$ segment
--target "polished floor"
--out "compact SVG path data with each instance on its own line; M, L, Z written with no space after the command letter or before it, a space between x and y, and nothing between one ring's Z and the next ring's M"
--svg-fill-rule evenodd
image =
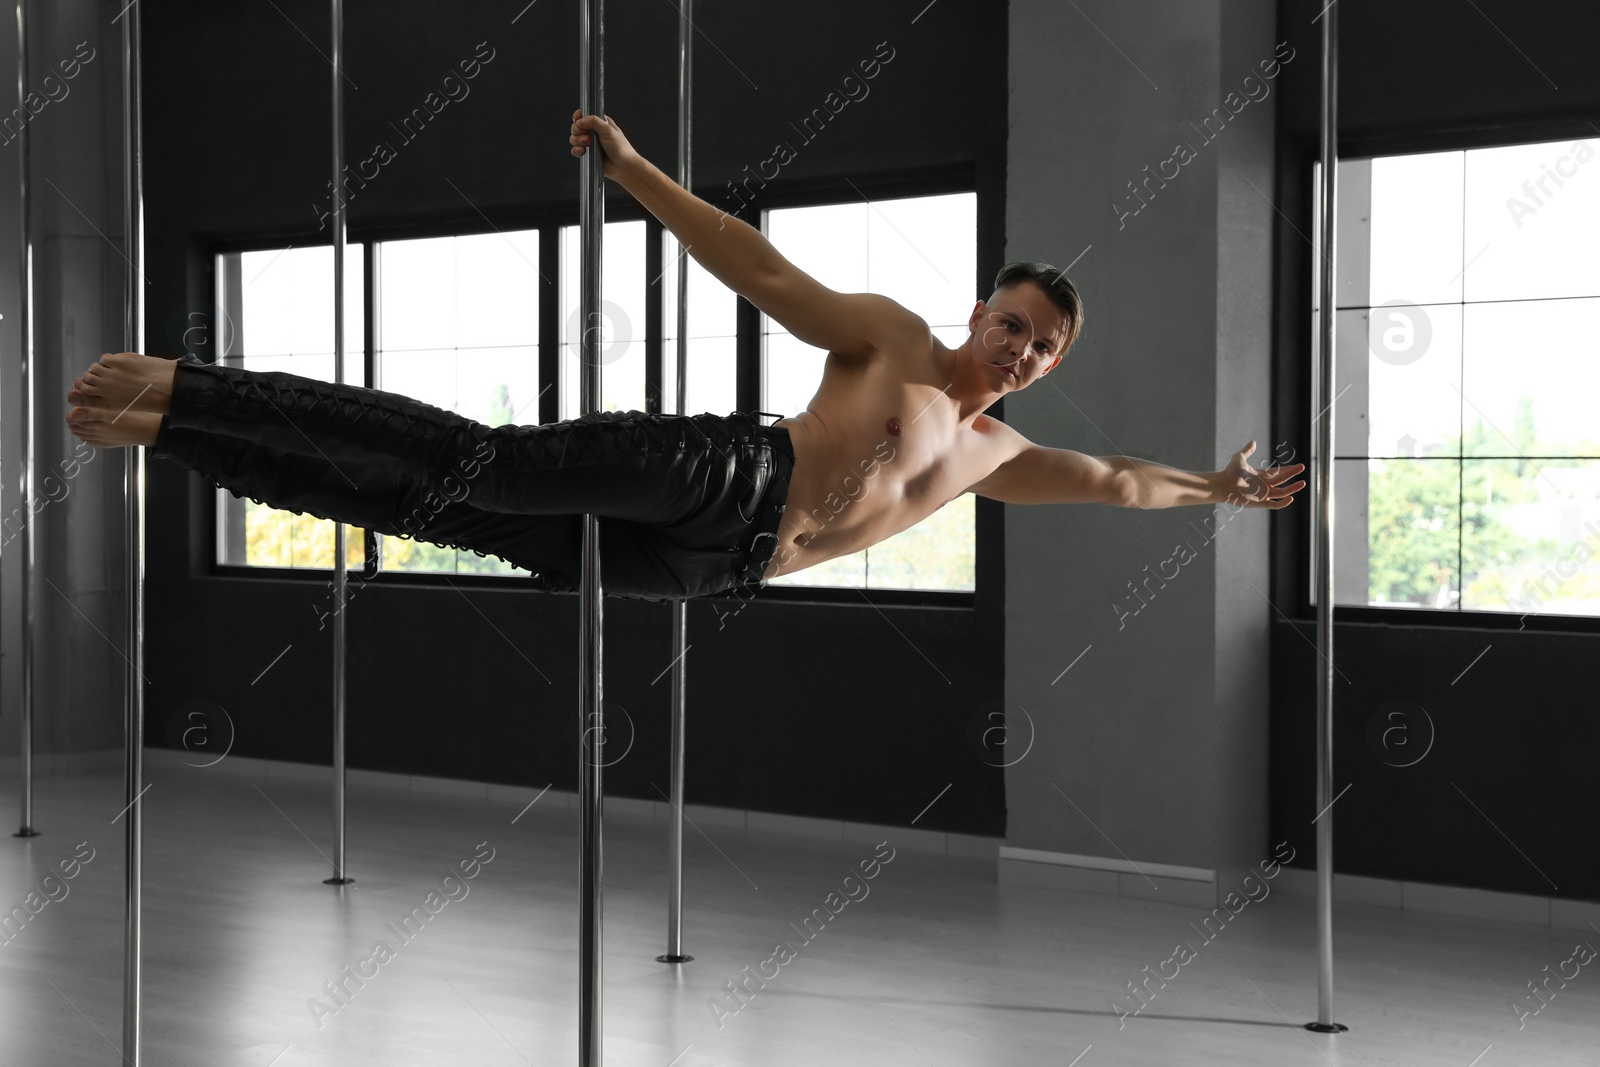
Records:
M1195 934L1203 912L1176 905L997 884L993 863L899 848L870 882L846 880L874 846L706 826L687 835L687 966L663 966L664 824L620 813L607 815L605 1061L620 1067L740 1065L1024 1065L1181 1064L1496 1067L1600 1064L1600 963L1581 967L1537 1014L1518 1019L1510 1003L1600 935L1353 906L1337 908L1339 1036L1314 1035L1297 1027L1316 1013L1312 903L1279 893L1251 906L1210 943ZM328 888L329 790L320 783L152 766L145 798L145 1064L259 1067L570 1064L576 1061L577 820L557 800L497 802L351 786L348 857L356 888ZM34 1067L117 1064L121 1037L123 836L121 772L41 775L37 792L38 839L0 838L0 914L53 895L0 950L0 1065ZM1181 940L1199 949L1138 1015L1120 1019L1113 1002L1132 1003L1126 984L1161 966ZM745 974L775 975L735 1000L725 987ZM64 860L75 877L45 882ZM0 796L15 798L15 778L3 778ZM780 939L791 952L768 964ZM343 978L342 1002L326 991Z

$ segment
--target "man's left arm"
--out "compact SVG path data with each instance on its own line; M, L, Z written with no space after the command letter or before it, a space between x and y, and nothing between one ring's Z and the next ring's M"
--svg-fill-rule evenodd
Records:
M1301 464L1257 470L1247 462L1257 443L1252 441L1232 456L1226 468L1213 472L1193 472L1123 455L1096 457L1066 449L1050 448L1019 438L1016 449L993 473L968 488L975 494L1012 503L1107 503L1143 509L1227 503L1275 510L1287 506L1306 482L1288 480L1306 468Z

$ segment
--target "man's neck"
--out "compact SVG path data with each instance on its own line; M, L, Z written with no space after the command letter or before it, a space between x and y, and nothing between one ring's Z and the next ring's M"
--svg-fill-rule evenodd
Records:
M969 428L975 419L1005 394L990 387L980 376L981 372L970 350L971 335L959 348L950 349L939 343L936 353L941 363L938 369L940 378L949 383L947 394L957 405L959 425Z

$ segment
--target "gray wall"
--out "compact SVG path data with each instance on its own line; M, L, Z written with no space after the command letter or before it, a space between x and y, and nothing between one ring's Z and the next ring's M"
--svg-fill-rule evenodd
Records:
M44 754L114 748L122 744L124 617L123 452L92 452L70 435L63 422L68 385L103 351L122 349L123 270L120 117L120 29L110 21L119 8L82 0L30 4L28 87L38 93L26 127L31 152L35 375L35 493L23 500L20 247L18 197L20 140L14 121L0 153L0 295L0 473L0 540L26 523L34 538L37 567L33 593L35 753ZM22 698L22 536L14 536L0 550L0 753L9 767L19 752L18 722ZM15 101L16 19L0 20L0 82ZM77 60L76 76L65 79L61 63Z
M1275 91L1231 114L1209 143L1187 125L1208 115L1274 54L1275 8L1263 0L1173 0L1127 5L1107 0L1014 0L1010 7L1011 122L1008 146L1007 257L1078 263L1070 273L1086 302L1086 330L1049 378L1007 402L1007 421L1034 441L1100 455L1122 453L1192 470L1215 471L1252 437L1262 466L1278 444L1270 439L1271 205ZM1216 869L1219 892L1237 884L1244 868L1270 856L1267 827L1268 514L1204 506L1144 512L1094 505L1007 507L1006 699L1027 710L1037 730L1033 750L1007 772L1008 846ZM1134 200L1128 184L1171 156L1179 139L1196 151L1176 176ZM1167 581L1156 573L1184 542L1194 558L1165 565ZM1316 63L1302 52L1291 63Z

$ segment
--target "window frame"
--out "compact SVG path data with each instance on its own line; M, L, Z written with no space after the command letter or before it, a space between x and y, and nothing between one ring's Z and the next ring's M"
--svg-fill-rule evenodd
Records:
M541 269L546 277L540 286L539 380L545 391L539 402L539 422L554 421L559 401L559 238L562 227L579 224L574 207L496 210L491 224L477 211L403 222L347 223L347 245L362 247L367 285L360 302L364 323L362 361L368 382L376 380L377 245L384 241L535 229L539 231ZM829 205L860 198L874 200L968 192L979 197L978 218L985 218L983 195L974 179L974 168L969 165L867 178L802 180L762 189L753 205L764 230L765 210ZM764 601L803 604L847 604L859 607L922 607L972 611L986 590L985 575L998 571L986 557L1004 546L989 501L979 499L974 531L975 587L973 591L872 589L767 586L759 595ZM662 413L662 378L669 364L663 339L665 315L661 284L663 225L636 202L619 195L606 202L606 222L646 222L646 411ZM207 540L196 550L198 577L289 583L324 583L332 568L223 564L217 562L217 490L204 484L203 507L190 529ZM201 243L202 268L198 280L213 324L220 320L216 297L216 257L222 254L293 247L326 242L321 234L303 231L292 234L261 232L215 236ZM738 410L756 411L760 393L761 353L760 312L748 300L736 295L736 357ZM473 588L540 591L526 576L382 571L362 581L395 587L451 587L464 584ZM726 188L697 187L694 192L711 203L732 211L734 202ZM371 543L364 567L347 573L364 575L372 572ZM978 274L983 275L984 249L980 240ZM989 413L1003 419L1002 400Z
M1310 357L1314 266L1320 238L1315 170L1320 161L1320 144L1314 131L1286 134L1280 126L1273 246L1277 264L1273 273L1278 305L1274 324L1275 424L1291 431L1275 433L1275 439L1291 436L1306 443L1308 456L1314 445L1313 389L1318 370ZM1336 149L1339 160L1484 149L1594 138L1593 126L1575 118L1483 123L1446 129L1390 129L1342 137ZM1452 608L1334 604L1332 615L1337 623L1367 626L1600 635L1600 617ZM1293 606L1292 624L1313 623L1318 613L1312 595L1314 576L1313 546L1319 534L1315 478L1311 479L1305 508L1275 513L1270 537L1273 603Z

